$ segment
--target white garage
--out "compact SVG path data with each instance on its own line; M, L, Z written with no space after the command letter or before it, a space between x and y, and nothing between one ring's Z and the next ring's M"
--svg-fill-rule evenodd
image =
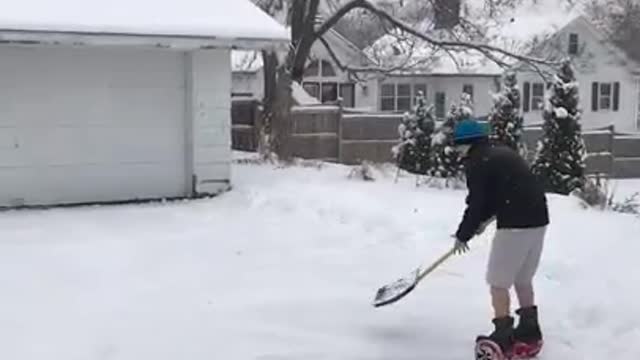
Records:
M213 194L230 188L230 102L231 82L230 47L256 49L287 44L289 38L285 29L246 0L234 0L232 7L224 0L191 0L153 6L146 0L101 2L65 0L50 4L45 0L26 0L0 15L0 207L129 201L139 199L176 198ZM57 15L66 3L73 14ZM127 8L126 14L113 10Z

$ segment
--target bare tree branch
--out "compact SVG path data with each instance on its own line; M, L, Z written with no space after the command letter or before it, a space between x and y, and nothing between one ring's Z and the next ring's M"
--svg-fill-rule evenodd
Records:
M357 77L356 73L368 72L375 73L389 73L409 68L406 64L406 62L402 65L396 66L389 68L383 68L378 66L374 66L356 67L347 65L340 60L338 56L335 52L331 47L329 43L324 37L320 37L318 40L323 44L332 59L335 63L342 71L347 72L354 73L353 75Z
M351 0L343 6L327 19L315 32L315 37L319 38L322 36L332 28L348 13L353 10L357 8L362 8L366 9L367 0Z
M488 52L501 54L518 60L530 63L549 64L549 61L521 55L515 54L500 48L487 44L467 42L440 40L435 39L417 30L400 20L393 17L370 2L366 0L361 0L365 3L362 6L366 8L382 17L400 29L435 46L446 48L459 47L474 49L479 51L484 50Z
M504 67L507 63L499 58L495 55L500 55L533 65L559 65L560 62L551 61L547 59L541 59L518 54L492 45L470 41L463 41L439 40L417 29L401 20L396 18L384 10L375 5L369 0L351 0L343 6L327 19L315 32L315 37L320 37L328 31L344 16L351 11L357 8L368 10L383 20L389 23L394 27L403 31L432 45L432 46L450 50L460 48L472 49L478 51L486 56L500 66ZM480 33L479 29L475 29Z

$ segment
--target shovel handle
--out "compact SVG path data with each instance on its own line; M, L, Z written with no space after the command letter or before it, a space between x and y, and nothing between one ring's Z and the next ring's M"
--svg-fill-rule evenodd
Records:
M430 266L422 272L420 273L418 277L418 281L422 280L427 275L432 272L454 254L455 248L453 248L443 255Z

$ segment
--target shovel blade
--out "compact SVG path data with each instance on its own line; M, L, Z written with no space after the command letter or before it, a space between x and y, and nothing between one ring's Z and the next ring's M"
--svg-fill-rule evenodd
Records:
M416 287L418 281L419 269L417 269L407 276L382 287L378 289L373 303L374 307L379 307L391 304L399 300L404 297Z

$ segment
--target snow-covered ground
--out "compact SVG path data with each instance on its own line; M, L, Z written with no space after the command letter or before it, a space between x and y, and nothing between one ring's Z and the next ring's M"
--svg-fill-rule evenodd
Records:
M202 360L348 360L471 359L474 336L490 329L491 308L484 281L484 267L492 229L472 242L472 251L465 256L452 258L400 303L377 309L370 305L377 288L440 256L448 249L463 206L465 191L415 187L414 177L405 177L395 185L393 169L371 182L347 178L348 169L340 166L277 168L271 165L234 165L234 190L217 198L173 203L8 212L0 213L0 358L16 360L173 360L177 359ZM640 219L633 216L584 210L574 200L551 197L552 223L537 283L547 346L540 358L572 360L595 359L637 360L640 356L640 317L637 256L640 252Z

